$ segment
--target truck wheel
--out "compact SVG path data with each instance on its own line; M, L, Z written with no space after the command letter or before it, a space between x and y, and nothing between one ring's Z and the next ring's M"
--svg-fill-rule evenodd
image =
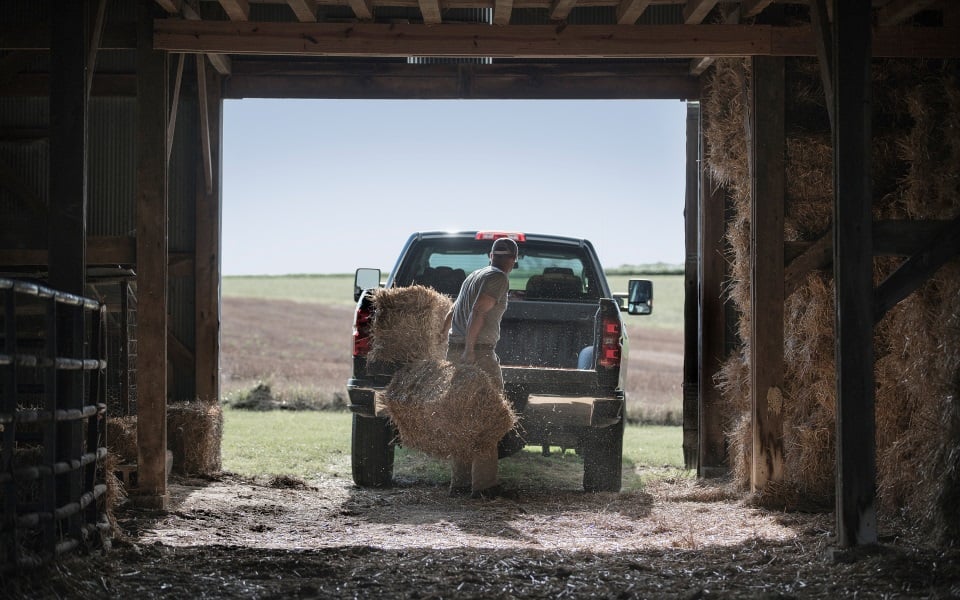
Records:
M388 420L380 417L367 417L353 414L351 453L353 479L356 485L363 487L387 487L391 485L394 459L393 430Z
M624 425L622 420L617 424L602 428L590 428L585 437L583 447L584 474L583 479L584 491L591 492L611 491L616 492L620 491L622 484L622 453Z

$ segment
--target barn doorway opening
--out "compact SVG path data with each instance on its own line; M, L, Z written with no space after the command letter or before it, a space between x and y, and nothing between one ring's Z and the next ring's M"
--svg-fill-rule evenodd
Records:
M627 396L630 420L679 425L682 412L684 211L687 105L682 101L347 100L246 100L225 100L223 116L222 303L221 395L229 407L282 408L345 407L345 383L351 372L350 341L353 308L352 275L358 266L390 270L404 242L412 231L500 229L582 237L594 242L614 292L625 292L629 277L654 279L657 306L652 317L627 319L631 345ZM224 439L225 468L232 468L230 439Z

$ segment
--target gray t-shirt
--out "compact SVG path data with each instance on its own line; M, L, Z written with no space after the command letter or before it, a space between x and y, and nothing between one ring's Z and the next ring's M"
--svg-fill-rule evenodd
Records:
M476 343L495 345L500 338L500 321L507 307L507 293L509 289L509 278L505 272L493 266L487 266L468 275L454 304L451 328L448 339L450 343L465 344L468 324L473 307L481 292L496 299L496 303L485 316L484 325L479 334Z

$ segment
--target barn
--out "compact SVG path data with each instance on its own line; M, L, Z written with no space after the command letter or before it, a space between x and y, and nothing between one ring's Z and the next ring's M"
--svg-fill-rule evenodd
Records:
M169 508L169 461L182 451L184 426L170 430L171 415L199 424L197 436L210 435L204 416L219 400L222 110L224 100L246 98L431 99L674 99L687 102L686 267L683 452L700 480L726 479L757 506L789 511L828 507L837 549L877 548L884 516L906 517L927 532L935 547L955 548L960 530L960 261L960 6L950 0L141 0L5 0L0 6L0 350L0 500L0 572L11 577L99 547L110 535L115 466L108 466L108 419L137 418L125 488L135 506L160 512ZM219 450L212 447L197 469L215 469Z

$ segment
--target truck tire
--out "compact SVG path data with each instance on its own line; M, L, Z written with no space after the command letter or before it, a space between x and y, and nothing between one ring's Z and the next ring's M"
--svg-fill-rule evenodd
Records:
M352 473L355 484L362 487L390 487L392 480L394 457L393 430L388 420L380 417L367 417L353 414L351 453Z
M591 428L585 436L583 447L584 475L583 480L583 489L588 492L619 492L622 486L622 456L624 425L623 420L616 424L602 428Z

